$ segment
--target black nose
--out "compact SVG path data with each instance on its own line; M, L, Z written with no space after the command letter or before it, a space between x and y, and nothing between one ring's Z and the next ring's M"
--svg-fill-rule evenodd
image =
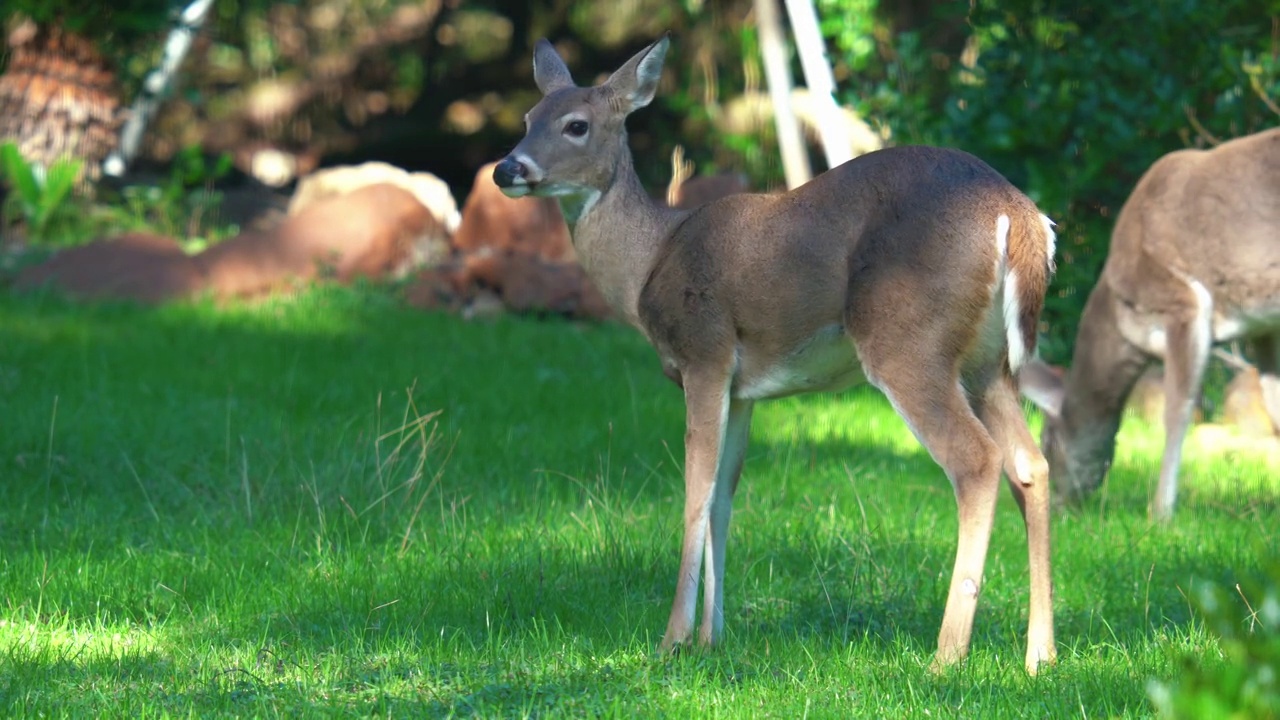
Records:
M508 156L496 165L493 172L494 183L500 187L510 187L514 185L517 178L525 178L527 174L527 168L521 163L510 156Z

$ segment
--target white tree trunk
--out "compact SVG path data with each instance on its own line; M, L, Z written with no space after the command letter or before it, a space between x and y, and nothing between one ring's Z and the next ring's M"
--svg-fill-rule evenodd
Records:
M812 0L784 0L790 18L807 86L816 104L816 119L827 162L829 168L842 164L853 157L852 145L841 110L834 98L835 87L832 70L827 58L816 12Z
M151 72L144 81L142 91L136 99L121 133L119 145L103 162L103 171L107 176L121 177L136 155L148 124L159 105L163 95L170 86L196 35L206 18L215 0L192 0L182 12L176 27L172 29L166 42L159 67Z
M787 60L786 43L781 24L776 0L754 0L755 11L767 84L773 107L773 113L788 189L795 188L811 179L812 174L802 134L791 106L792 79Z

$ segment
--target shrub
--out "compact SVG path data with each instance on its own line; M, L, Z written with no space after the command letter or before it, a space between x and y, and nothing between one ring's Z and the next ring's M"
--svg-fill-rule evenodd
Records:
M1195 588L1191 599L1194 610L1208 631L1218 639L1220 662L1205 662L1204 657L1189 656L1181 659L1182 675L1170 682L1151 681L1148 687L1148 696L1162 717L1204 720L1215 718L1280 718L1280 565L1258 579L1243 582L1230 589L1220 584L1204 583Z
M1268 97L1280 97L1280 45L1273 35L1273 24L1280 22L1280 2L1268 0L1266 10L1251 0L1225 0L1213 3L1183 0L1156 3L1058 2L1051 0L975 0L959 25L956 3L935 3L917 26L895 28L886 23L828 23L827 34L839 60L852 69L843 100L890 123L898 144L930 142L963 148L986 160L1026 192L1059 224L1058 274L1045 307L1043 355L1053 361L1066 361L1080 311L1106 256L1112 222L1139 177L1158 157L1177 149L1258 131L1280 121ZM822 0L828 17L866 17L875 0ZM939 44L955 35L958 26L964 38L959 51ZM874 45L880 50L874 58L867 51Z

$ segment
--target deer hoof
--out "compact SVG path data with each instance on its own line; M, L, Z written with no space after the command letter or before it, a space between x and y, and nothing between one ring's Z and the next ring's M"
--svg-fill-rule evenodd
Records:
M1056 650L1052 647L1039 649L1029 649L1025 661L1025 667L1028 674L1035 677L1042 669L1046 669L1057 664L1057 655Z

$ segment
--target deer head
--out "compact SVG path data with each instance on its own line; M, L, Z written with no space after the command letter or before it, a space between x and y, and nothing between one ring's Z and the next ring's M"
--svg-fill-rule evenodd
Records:
M624 123L630 113L649 104L655 95L669 39L664 36L634 56L600 85L583 88L575 84L566 65L546 39L538 40L534 55L534 78L544 98L525 115L526 135L495 168L493 177L496 184L510 197L537 196L580 197L584 211L610 186L616 169L630 159ZM578 218L567 215L566 219L572 223Z
M1095 490L1102 484L1114 454L1114 429L1102 428L1082 428L1074 431L1062 418L1066 387L1063 370L1033 359L1021 368L1018 378L1021 392L1042 411L1041 449L1049 465L1051 482L1056 496L1070 502L1078 501Z

